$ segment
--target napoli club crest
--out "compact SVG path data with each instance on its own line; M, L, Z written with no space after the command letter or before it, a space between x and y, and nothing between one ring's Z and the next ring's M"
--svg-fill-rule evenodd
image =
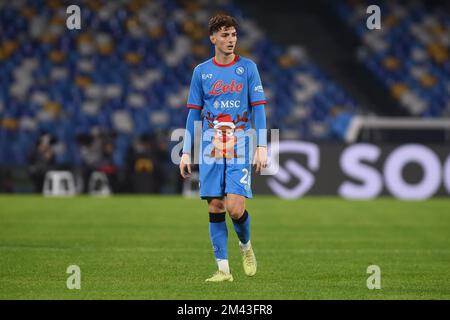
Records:
M243 75L245 71L244 67L240 66L235 69L236 74L241 75Z

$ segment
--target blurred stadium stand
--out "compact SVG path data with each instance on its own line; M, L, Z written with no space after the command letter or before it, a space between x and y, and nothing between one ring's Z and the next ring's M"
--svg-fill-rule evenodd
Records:
M422 1L350 1L334 3L341 19L346 22L360 39L362 43L359 53L359 58L392 95L410 115L424 117L433 117L450 116L450 61L449 57L450 41L450 11L444 2ZM383 14L382 29L372 32L366 28L365 21L367 16L366 9L369 4L378 4Z
M55 166L70 168L84 166L82 142L85 135L107 135L106 141L113 141L113 151L98 162L113 174L111 167L117 168L120 181L120 172L126 172L128 154L138 139L147 135L153 137L158 161L164 161L161 154L170 149L169 136L172 129L184 127L187 112L185 103L193 67L214 54L207 33L207 21L213 13L221 11L235 16L240 23L238 53L254 60L258 65L268 100L267 111L269 127L280 129L281 138L323 141L343 141L352 115L372 113L371 105L362 99L357 82L351 85L337 73L316 64L320 59L299 44L276 44L267 32L278 27L269 20L264 25L242 10L250 4L228 1L181 1L169 0L89 1L21 0L11 2L0 1L0 167L28 166L30 159L29 155L45 132L54 138ZM372 36L360 27L363 18L360 7L340 2L335 8L343 20L349 21L366 46L360 56L376 78L380 79L394 96L414 114L434 117L448 115L449 107L448 15L433 15L420 6L385 6L389 16L385 19L386 29ZM81 31L66 29L67 5L80 4L82 17ZM163 169L173 172L173 164L166 160ZM293 22L297 13L291 12Z
M349 94L358 105L357 113L370 117L398 118L398 128L395 127L395 122L389 121L389 126L381 125L377 128L372 125L381 122L371 119L359 123L371 123L366 129L362 128L363 134L358 135L357 141L381 143L388 142L449 143L450 132L441 120L448 118L450 105L450 75L448 71L450 32L448 25L450 6L449 1L414 1L318 0L305 2L300 5L295 1L271 2L263 2L255 6L252 0L240 0L240 4L250 16L263 26L270 38L285 46L299 43L319 67L323 70ZM369 30L366 25L368 5L379 4L381 11L381 30ZM415 62L407 59L408 47L419 47L422 40L429 45L421 45L427 61ZM349 124L356 119L354 113L345 113L349 120L340 124L340 133L349 132ZM421 36L398 30L406 24L410 26L411 30L420 29ZM423 126L416 126L420 122L411 117L431 119ZM393 23L393 11L403 16ZM372 47L380 48L382 41L385 49L376 51ZM427 23L434 24L433 28L420 26ZM405 127L406 118L411 118L411 122ZM441 60L436 60L437 51ZM431 110L442 110L438 114ZM421 112L416 112L422 108L426 108ZM435 77L434 72L440 75Z

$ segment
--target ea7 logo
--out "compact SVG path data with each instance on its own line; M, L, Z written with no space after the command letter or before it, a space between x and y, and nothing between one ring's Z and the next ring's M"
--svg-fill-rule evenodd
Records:
M274 160L279 158L273 153L301 154L306 155L308 170L306 169L293 159L288 159L284 164L284 168L278 164L278 172L273 177L268 179L267 182L269 187L274 193L283 198L296 198L300 197L310 190L310 188L314 185L315 179L314 175L309 170L318 171L320 164L320 155L319 148L316 144L304 142L292 141L283 141L279 143L278 150L272 150L272 156ZM286 185L291 183L292 180L298 180L297 184L292 187L287 187Z
M202 78L203 80L207 79L211 79L213 75L211 74L202 74Z

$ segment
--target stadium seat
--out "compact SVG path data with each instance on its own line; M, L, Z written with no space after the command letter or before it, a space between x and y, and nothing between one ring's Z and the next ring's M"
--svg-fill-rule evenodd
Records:
M368 1L361 1L357 2L335 2L334 5L339 16L348 23L356 35L360 37L365 54L361 55L362 61L375 76L390 90L395 82L407 84L408 88L404 94L392 94L412 116L433 117L442 117L446 109L442 107L450 98L450 92L444 88L449 83L450 75L450 60L449 56L450 48L449 34L450 32L449 15L431 6L425 6L423 1L402 2L382 1L378 3L382 8L383 16L383 32L373 32L365 27L366 16L359 14L372 2Z
M198 1L195 6L170 0L143 2L140 8L125 3L100 0L98 10L93 4L83 7L82 18L85 29L67 31L56 16L59 4L42 1L26 1L23 7L34 10L34 15L21 15L12 3L3 4L0 14L1 35L0 43L6 55L0 57L0 119L2 126L7 117L22 119L17 139L0 141L2 148L0 159L3 163L22 163L27 160L24 156L39 132L44 130L58 137L65 144L65 151L59 158L60 162L79 163L76 136L98 127L115 131L118 135L115 141L114 162L122 167L130 141L144 133L160 130L170 130L185 126L186 111L185 104L193 67L198 63L210 57L213 52L205 28L211 12L206 3ZM268 125L290 131L290 135L308 139L329 139L332 128L342 128L341 120L330 110L337 104L348 114L356 113L359 107L341 88L311 61L303 48L296 46L282 46L272 43L252 19L242 19L240 34L241 50L257 62L268 98ZM245 16L235 3L225 1L217 4L219 8L239 18ZM372 71L406 82L401 76L397 79L376 62L368 61ZM445 90L442 88L426 92L433 97L441 96ZM443 75L439 68L429 71L439 82ZM347 7L340 7L340 15L350 16L353 12ZM427 50L414 43L418 58ZM437 104L432 106L432 115L443 111L442 107ZM409 44L404 42L401 53L408 54ZM19 144L14 150L11 140ZM431 84L433 80L429 79L423 82ZM339 133L331 138L340 139ZM426 94L421 99L429 99Z

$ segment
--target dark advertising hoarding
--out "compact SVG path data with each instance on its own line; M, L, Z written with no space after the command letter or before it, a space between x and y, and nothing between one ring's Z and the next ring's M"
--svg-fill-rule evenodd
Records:
M253 175L252 187L254 194L274 194L283 198L297 198L307 195L336 195L350 199L369 199L385 195L407 200L422 200L435 196L450 196L450 147L439 145L408 144L394 145L380 145L361 143L345 145L318 144L310 142L284 140L279 143L279 166L275 175ZM277 157L271 157L276 162ZM270 148L271 153L276 149Z

